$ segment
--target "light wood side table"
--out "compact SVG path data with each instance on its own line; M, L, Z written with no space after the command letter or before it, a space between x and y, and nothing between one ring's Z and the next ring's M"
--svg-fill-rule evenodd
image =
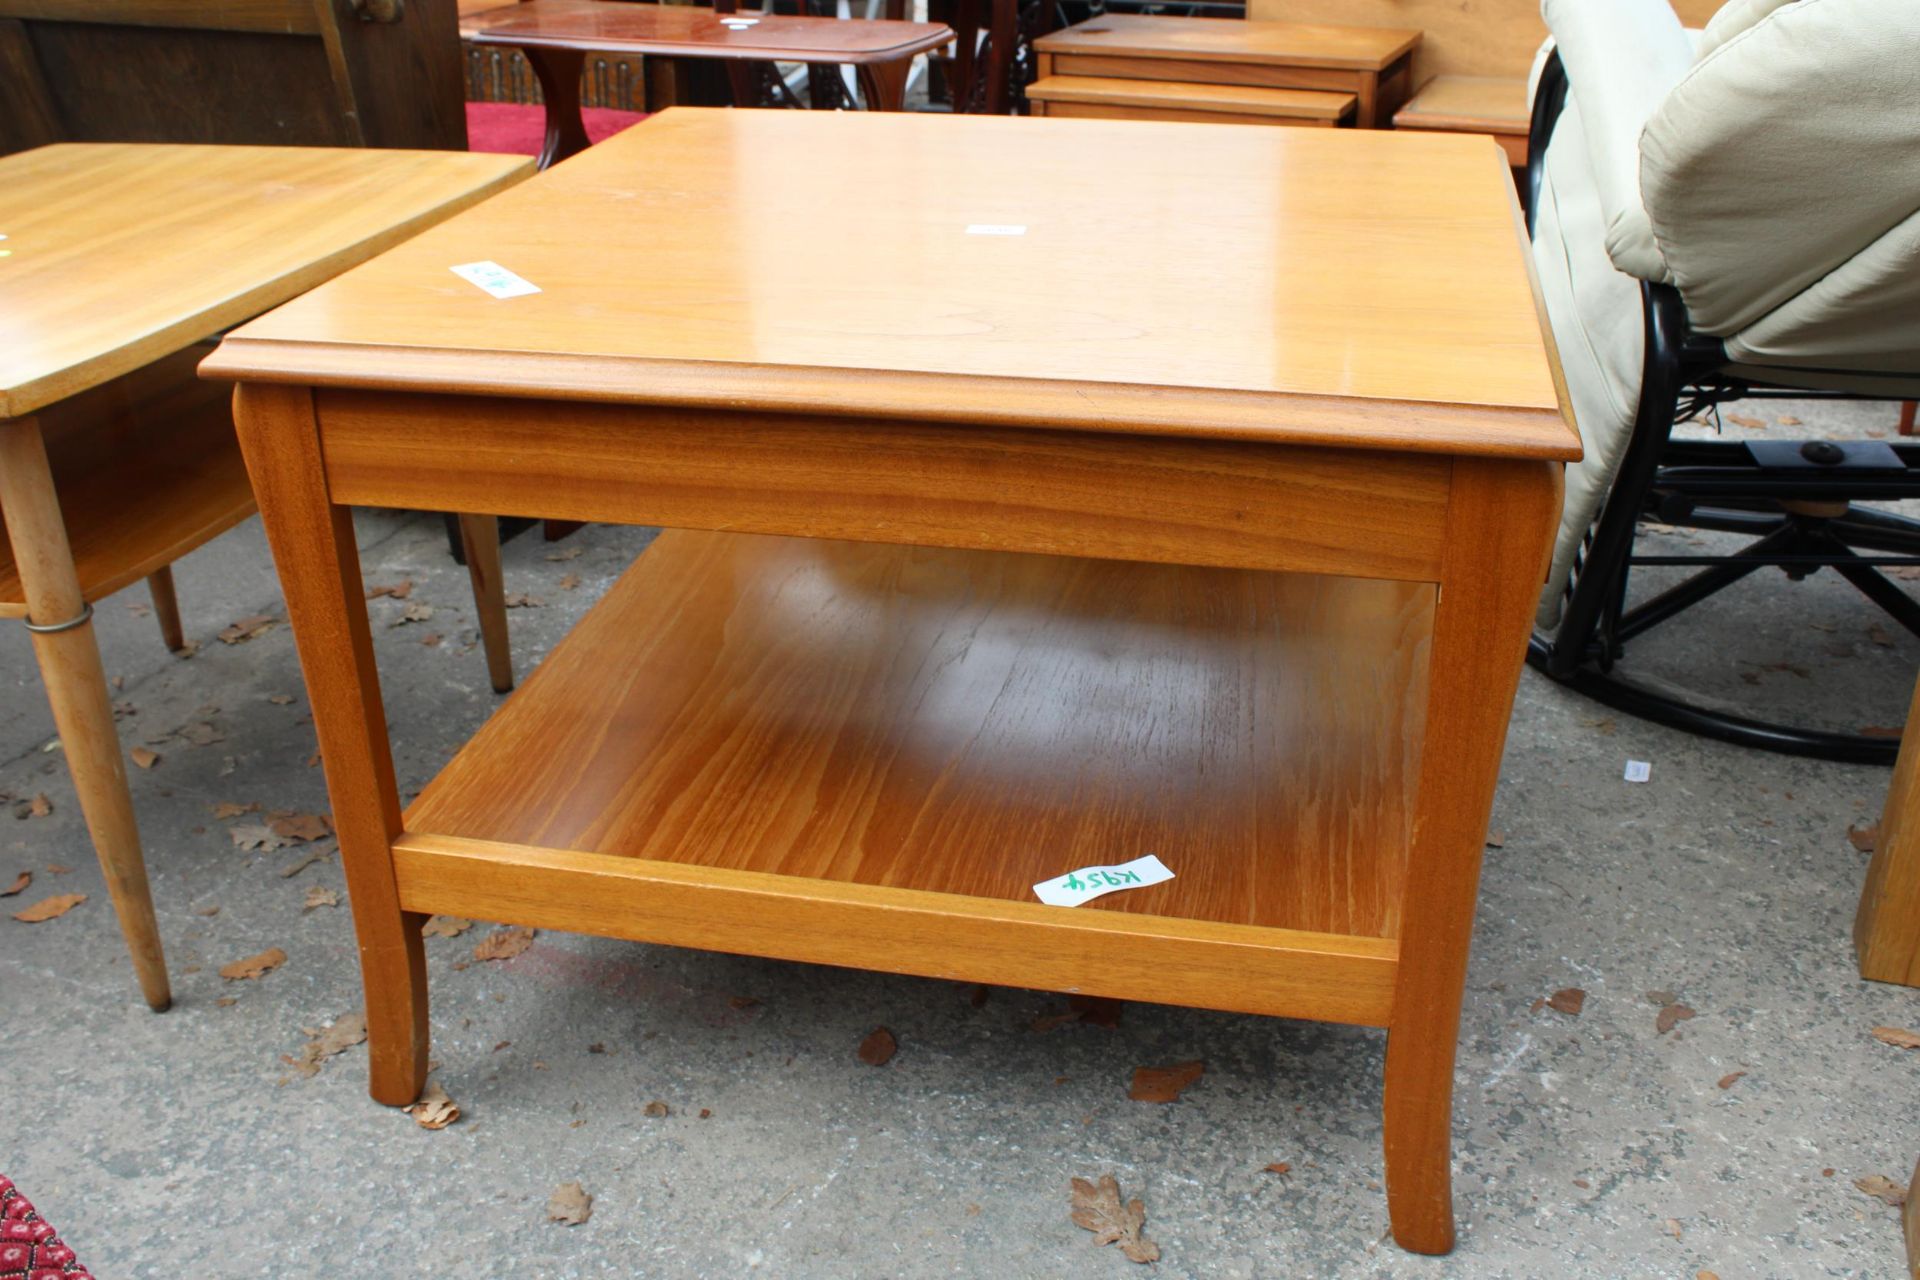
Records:
M442 152L124 144L59 144L0 158L0 481L0 615L26 621L72 777L147 1002L158 1011L170 1005L170 991L111 703L90 621L94 602L145 577L169 648L182 646L170 563L250 515L255 503L232 430L230 388L195 378L206 340L527 175L532 165L517 158ZM491 517L473 523L478 597L498 622L486 627L493 672L510 677Z
M1486 820L1573 434L1562 414L1504 159L1487 139L1127 122L673 109L234 333L204 368L240 382L237 419L309 679L367 982L372 1096L391 1105L414 1100L428 1062L422 920L438 911L657 943L1387 1028L1385 1139L1393 1231L1408 1249L1451 1247L1450 1116L1456 1033ZM397 793L348 507L396 504L664 525L666 532L404 813ZM1035 901L1035 882L1153 852L1176 878L1069 909ZM541 288L510 309L441 286L448 265L486 255ZM859 253L795 253L785 229L830 219Z

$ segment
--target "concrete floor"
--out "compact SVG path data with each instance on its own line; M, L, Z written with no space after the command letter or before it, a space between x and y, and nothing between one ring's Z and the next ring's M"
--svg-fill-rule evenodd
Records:
M1061 998L1001 989L976 1008L965 986L543 933L517 960L464 964L481 932L429 940L436 1073L466 1117L438 1133L367 1100L363 1046L301 1080L283 1064L314 1028L361 1004L347 907L301 910L309 887L343 887L335 857L283 878L294 852L240 853L209 807L227 801L306 811L327 808L293 647L284 625L233 647L214 638L233 619L282 611L259 528L249 523L182 564L178 578L197 657L165 655L136 590L98 610L109 672L124 678L124 737L164 756L133 779L178 1004L155 1017L139 1001L20 629L0 628L0 792L51 797L48 818L0 818L0 882L31 868L36 882L7 911L54 891L89 894L67 917L31 926L0 918L0 1161L102 1277L494 1276L1089 1277L1137 1273L1068 1220L1068 1179L1110 1172L1145 1203L1163 1274L1214 1277L1894 1277L1903 1266L1897 1213L1851 1185L1869 1173L1904 1181L1920 1148L1919 1057L1873 1041L1875 1024L1920 1026L1920 992L1859 982L1847 938L1865 861L1845 831L1877 814L1887 773L1762 755L1689 738L1612 714L1527 674L1495 814L1464 1016L1456 1098L1458 1251L1444 1260L1410 1257L1386 1241L1378 1113L1383 1036L1361 1030L1130 1004L1119 1027L1029 1027ZM1842 583L1764 575L1634 650L1645 669L1842 725L1900 723L1920 651L1905 634L1874 642L1874 610ZM463 572L449 561L437 520L369 512L359 526L370 582L412 578L433 619L395 628L403 604L372 605L403 789L417 788L492 708ZM590 528L561 545L585 551L567 562L530 535L507 548L509 587L547 601L511 614L520 669L526 671L646 542L644 531ZM1204 1058L1207 1075L1171 1107L1127 1100L1135 1066ZM590 1222L569 1228L544 1221L550 1191L577 1178L595 1198ZM253 982L224 983L215 969L273 945L289 953L286 966ZM854 1048L876 1023L895 1030L901 1049L883 1070L857 1062ZM1670 989L1699 1016L1660 1036L1647 990ZM1534 1007L1538 997L1575 985L1588 993L1578 1017ZM1886 408L1819 417L1830 432L1875 429ZM1652 763L1650 784L1622 782L1629 758Z

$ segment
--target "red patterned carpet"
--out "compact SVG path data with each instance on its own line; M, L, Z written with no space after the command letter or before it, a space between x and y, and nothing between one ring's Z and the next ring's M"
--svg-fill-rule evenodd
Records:
M0 1280L92 1280L92 1274L78 1262L72 1249L61 1241L52 1225L41 1218L31 1203L4 1174L0 1174Z
M470 151L506 154L537 155L541 149L544 136L544 108L537 105L468 102L466 108ZM603 108L582 108L582 119L590 141L596 143L646 119L646 114Z

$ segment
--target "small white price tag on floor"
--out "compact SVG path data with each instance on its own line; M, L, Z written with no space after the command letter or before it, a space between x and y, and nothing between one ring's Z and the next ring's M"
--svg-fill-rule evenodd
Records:
M543 292L539 287L492 261L483 261L450 267L453 273L498 299L508 299Z
M1631 783L1644 783L1650 781L1650 762L1630 760L1625 764L1624 780Z
M1034 892L1041 901L1049 905L1073 907L1112 892L1157 884L1174 878L1174 874L1154 855L1150 854L1124 864L1082 868L1034 885Z

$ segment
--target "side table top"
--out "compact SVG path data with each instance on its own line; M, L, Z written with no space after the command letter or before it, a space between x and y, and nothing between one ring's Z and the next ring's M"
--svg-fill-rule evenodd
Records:
M532 161L519 157L447 152L142 144L59 144L0 158L0 348L0 418L19 417L133 370L272 307L454 210L470 205L532 171Z
M1421 30L1338 26L1277 21L1196 18L1135 14L1107 14L1039 38L1033 47L1040 53L1233 62L1380 71L1417 46L1423 36Z
M1333 444L1449 453L1572 458L1579 442L1561 414L1504 156L1481 136L1216 127L1150 122L673 108L234 332L204 368L218 376L250 380ZM540 291L494 298L449 268L491 260ZM830 242L795 236L801 227L833 229Z
M949 43L954 35L945 24L753 13L719 14L707 6L628 3L623 0L528 0L522 3L470 14L462 23L462 36L476 44L611 51L764 61L859 63L894 60Z

